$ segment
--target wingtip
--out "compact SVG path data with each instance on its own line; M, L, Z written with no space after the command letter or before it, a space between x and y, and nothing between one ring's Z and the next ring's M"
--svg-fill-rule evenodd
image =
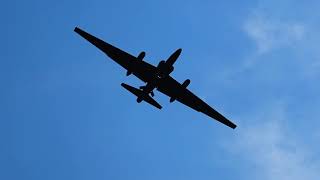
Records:
M237 128L237 125L236 125L232 123L233 124L229 125L230 128L235 129Z
M75 32L79 31L80 29L76 26L74 29Z

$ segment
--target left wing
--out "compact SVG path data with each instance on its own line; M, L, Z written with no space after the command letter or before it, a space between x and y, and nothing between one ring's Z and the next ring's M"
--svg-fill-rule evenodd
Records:
M224 124L233 129L235 129L236 125L222 115L211 107L206 103L199 98L186 88L184 87L178 82L170 76L167 76L169 77L163 79L160 83L157 89L158 90L163 93L170 97L173 97L178 101L193 109L203 113L220 122Z
M156 71L156 67L140 59L118 48L111 45L92 35L77 27L73 30L77 33L102 51L109 57L112 59L128 71L131 72L142 81L147 82L151 81L152 78Z

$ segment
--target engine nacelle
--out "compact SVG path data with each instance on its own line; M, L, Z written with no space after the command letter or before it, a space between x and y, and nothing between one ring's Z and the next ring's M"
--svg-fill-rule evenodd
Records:
M183 88L186 88L190 83L191 82L190 79L188 79L184 81L182 85Z
M167 64L166 61L162 61L164 60L160 61L157 67L158 69L158 76L159 78L163 78L169 75L174 69L174 67L170 65Z
M146 54L143 50L137 57L137 60L143 61L144 58ZM126 76L128 76L132 74L132 72L131 71L127 71Z
M143 50L138 56L137 59L139 60L143 60L146 54Z
M141 103L143 99L141 97L137 97L136 101L138 102L136 103Z
M185 80L181 86L183 87L181 88L187 88L187 87L190 83L191 82L188 78L187 80ZM174 102L176 99L176 97L171 97L170 99L170 103Z

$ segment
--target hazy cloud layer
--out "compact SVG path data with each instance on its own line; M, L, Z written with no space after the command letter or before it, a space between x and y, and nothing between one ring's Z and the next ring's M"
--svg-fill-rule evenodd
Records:
M265 113L259 113L254 115L255 124L242 125L242 127L238 129L239 136L232 142L231 148L235 150L234 153L243 158L243 160L254 167L245 179L256 178L264 180L299 180L303 179L312 180L316 180L320 175L319 169L320 163L318 162L312 161L313 151L305 143L298 141L295 137L299 137L299 133L293 133L288 126L287 112L283 103L278 103L263 110Z
M251 11L243 22L242 27L243 31L253 43L255 45L254 50L247 58L244 62L244 69L250 68L262 60L267 59L270 61L290 61L298 66L299 71L307 77L315 77L320 71L320 46L318 45L320 41L319 23L315 19L314 13L310 13L314 6L319 6L320 3L310 3L308 6L297 1L286 1L282 2L274 1L260 1L259 6ZM274 56L277 56L282 59L275 59Z
M257 47L258 54L262 54L267 53L274 49L291 45L298 41L303 40L305 33L305 26L301 23L292 23L282 22L277 20L269 19L258 14L248 18L244 25L244 30L252 40L256 43Z
M252 81L246 85L254 87L254 91L262 92L259 82L269 82L267 87L270 91L263 102L256 100L256 107L253 111L248 108L238 119L240 123L236 138L229 145L227 149L234 149L233 153L241 159L244 166L244 176L240 179L285 180L298 180L302 179L311 180L320 179L320 162L317 155L320 150L318 145L312 143L320 137L316 126L319 112L313 109L319 104L318 97L314 92L319 89L320 57L320 43L319 24L314 19L314 13L308 12L316 5L320 6L320 2L302 6L298 1L270 1L259 1L259 5L243 19L241 28L253 45L252 49L242 61L242 64L237 72L232 71L230 77L237 79L249 79L249 74ZM294 87L298 91L292 91ZM305 127L297 127L302 125Z

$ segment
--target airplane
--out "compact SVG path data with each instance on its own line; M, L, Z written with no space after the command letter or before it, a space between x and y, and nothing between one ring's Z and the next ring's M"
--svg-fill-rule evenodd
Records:
M164 60L160 61L158 65L154 66L143 60L146 54L145 52L141 52L138 56L134 56L118 48L113 46L77 27L75 27L74 31L99 49L117 63L127 70L126 75L128 76L132 74L134 75L142 81L146 83L146 85L136 88L124 83L120 85L137 97L137 102L140 103L144 101L161 110L162 106L157 101L153 99L154 95L153 89L155 89L170 97L170 104L176 100L185 105L199 112L201 112L214 119L233 129L237 127L236 125L211 107L206 103L195 95L186 87L192 82L188 79L181 84L169 75L174 71L174 64L180 55L182 50L182 49L176 50L166 61Z

